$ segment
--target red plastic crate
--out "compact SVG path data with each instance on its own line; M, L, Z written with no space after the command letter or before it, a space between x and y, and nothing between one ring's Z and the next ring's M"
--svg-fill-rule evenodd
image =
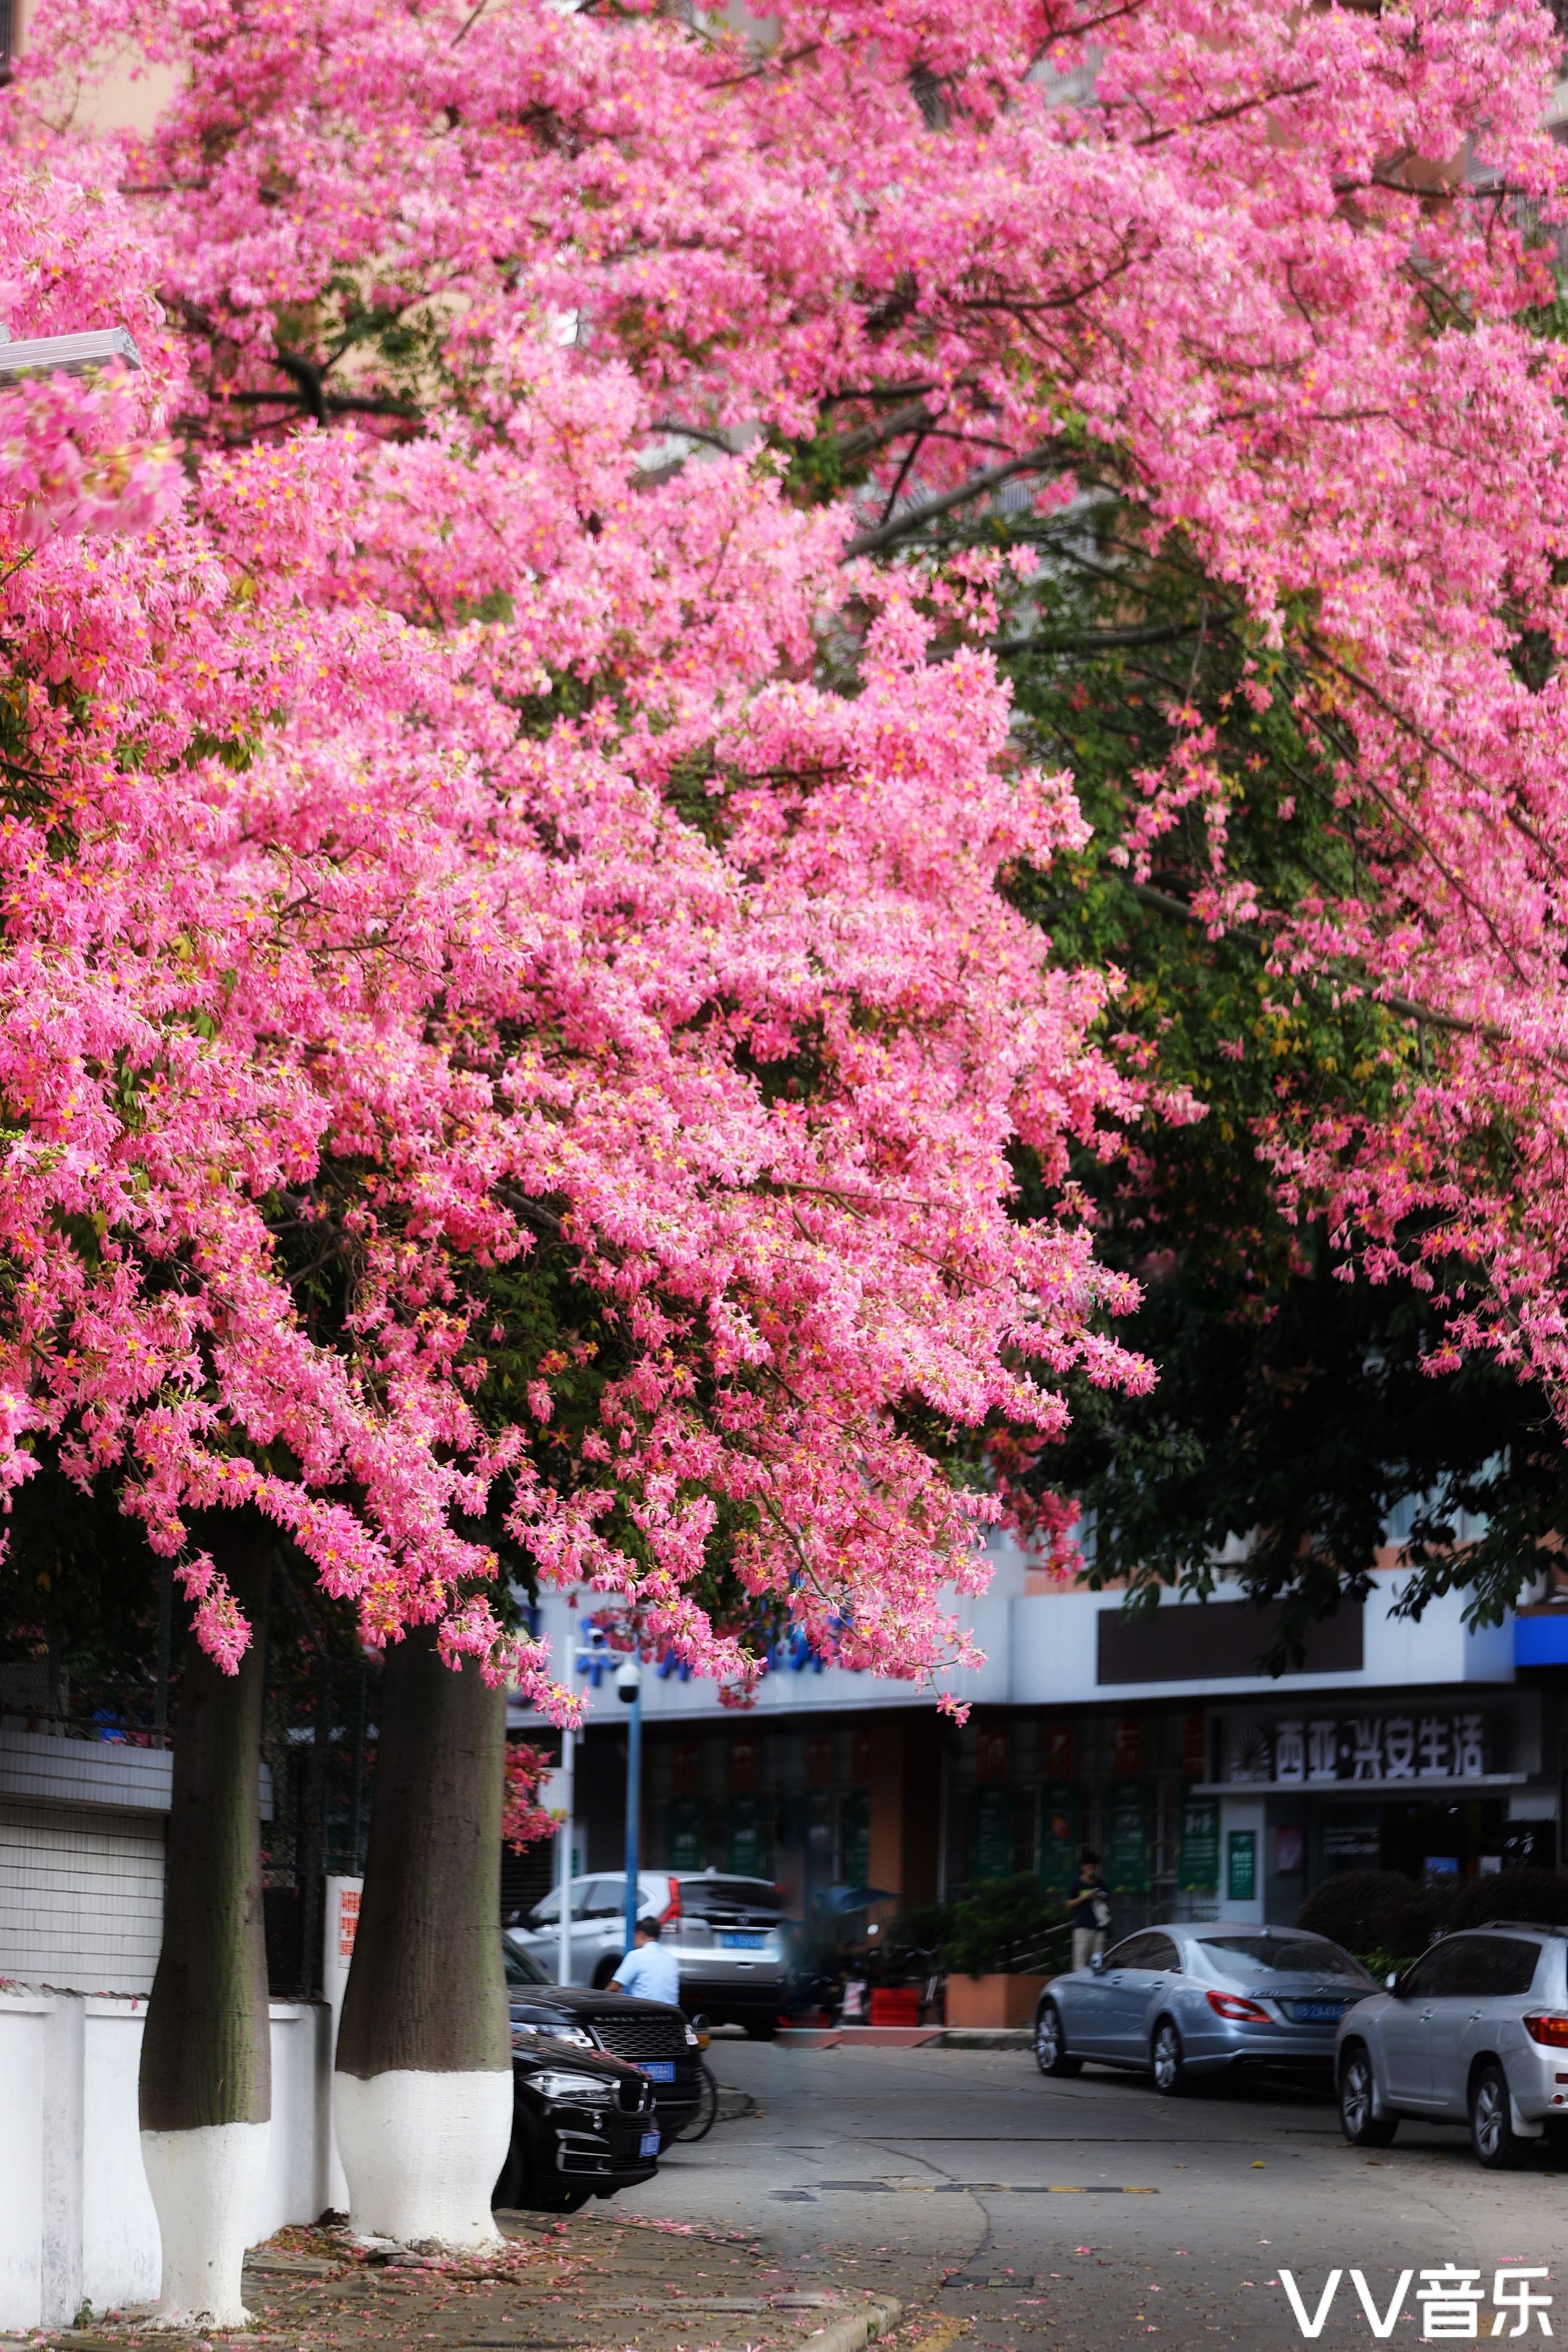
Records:
M868 2022L874 2026L911 2027L920 2025L921 1996L918 1988L873 1988L870 1992Z

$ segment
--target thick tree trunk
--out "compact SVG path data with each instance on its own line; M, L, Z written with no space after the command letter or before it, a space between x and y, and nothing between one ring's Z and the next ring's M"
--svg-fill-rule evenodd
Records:
M364 1886L338 2037L334 2086L335 2119L355 2232L426 2249L459 2250L500 2242L489 2199L510 2147L512 2103L510 2035L500 1937L500 1871L505 1693L487 1687L472 1661L455 1673L441 1662L431 1629L416 1628L389 1651L384 1673Z
M163 1938L143 2035L139 2082L142 2157L162 2235L163 2268L158 2318L165 2326L232 2326L245 2323L240 2275L266 2160L270 2109L269 2029L259 1832L258 1780L264 1672L261 1628L272 1539L259 1522L225 1514L203 1532L254 1631L237 1675L225 1675L191 1636L187 1641L174 1755Z

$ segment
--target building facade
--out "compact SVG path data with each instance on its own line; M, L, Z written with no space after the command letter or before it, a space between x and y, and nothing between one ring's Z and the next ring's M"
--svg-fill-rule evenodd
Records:
M644 1670L644 1866L731 1870L776 1879L802 1911L832 1889L877 1887L912 1906L961 1894L976 1881L1026 1872L1064 1891L1084 1843L1101 1851L1120 1929L1162 1916L1290 1923L1309 1890L1334 1870L1370 1865L1459 1878L1521 1862L1556 1864L1561 1790L1558 1687L1568 1655L1568 1611L1530 1613L1489 1630L1466 1628L1459 1594L1433 1604L1415 1624L1393 1613L1406 1580L1396 1568L1378 1571L1372 1594L1312 1632L1300 1668L1272 1678L1256 1671L1270 1621L1240 1598L1175 1601L1130 1618L1118 1594L1043 1589L1018 1553L999 1544L993 1589L966 1612L986 1664L951 1683L971 1711L962 1727L937 1713L931 1695L826 1665L797 1643L773 1656L752 1710L722 1709L712 1688L662 1660ZM579 1752L574 1848L581 1871L617 1873L624 1854L626 1717L604 1672ZM540 1613L559 1664L587 1659L588 1597L550 1596ZM514 1720L546 1738L536 1719L518 1706Z

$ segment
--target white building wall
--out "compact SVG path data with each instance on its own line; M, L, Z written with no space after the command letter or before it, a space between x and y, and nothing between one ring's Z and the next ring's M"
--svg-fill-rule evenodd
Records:
M162 1929L165 1822L162 1812L113 1811L79 1805L0 1797L0 1975L94 1990L145 1993L151 1989Z
M1099 1620L1122 1607L1119 1592L1081 1591L1027 1592L1017 1549L999 1540L992 1547L996 1573L990 1591L961 1603L958 1614L985 1656L976 1670L939 1674L937 1686L971 1704L1065 1707L1099 1700L1136 1706L1173 1699L1214 1702L1447 1685L1506 1684L1513 1682L1513 1616L1498 1627L1471 1631L1463 1622L1465 1595L1457 1591L1434 1601L1418 1622L1396 1618L1391 1612L1409 1580L1405 1573L1379 1574L1364 1606L1363 1664L1356 1670L1111 1683L1099 1681ZM757 1719L893 1706L931 1708L931 1689L839 1669L784 1664L763 1677L753 1710ZM645 1668L642 1689L644 1718L657 1722L710 1720L723 1714L714 1685ZM555 1675L570 1683L596 1595L544 1594L540 1615ZM615 1720L620 1712L610 1681L586 1695L591 1718ZM1159 1612L1202 1610L1204 1602L1166 1594ZM538 1716L514 1699L510 1711L514 1723L538 1725Z

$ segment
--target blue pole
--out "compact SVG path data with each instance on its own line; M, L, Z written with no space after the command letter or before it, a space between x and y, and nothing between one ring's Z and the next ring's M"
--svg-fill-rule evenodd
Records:
M633 1947L636 1924L639 1915L641 1742L642 1737L641 1684L640 1675L629 1715L626 1782L625 1949L629 1952ZM634 1659L640 1659L639 1650L634 1649Z

